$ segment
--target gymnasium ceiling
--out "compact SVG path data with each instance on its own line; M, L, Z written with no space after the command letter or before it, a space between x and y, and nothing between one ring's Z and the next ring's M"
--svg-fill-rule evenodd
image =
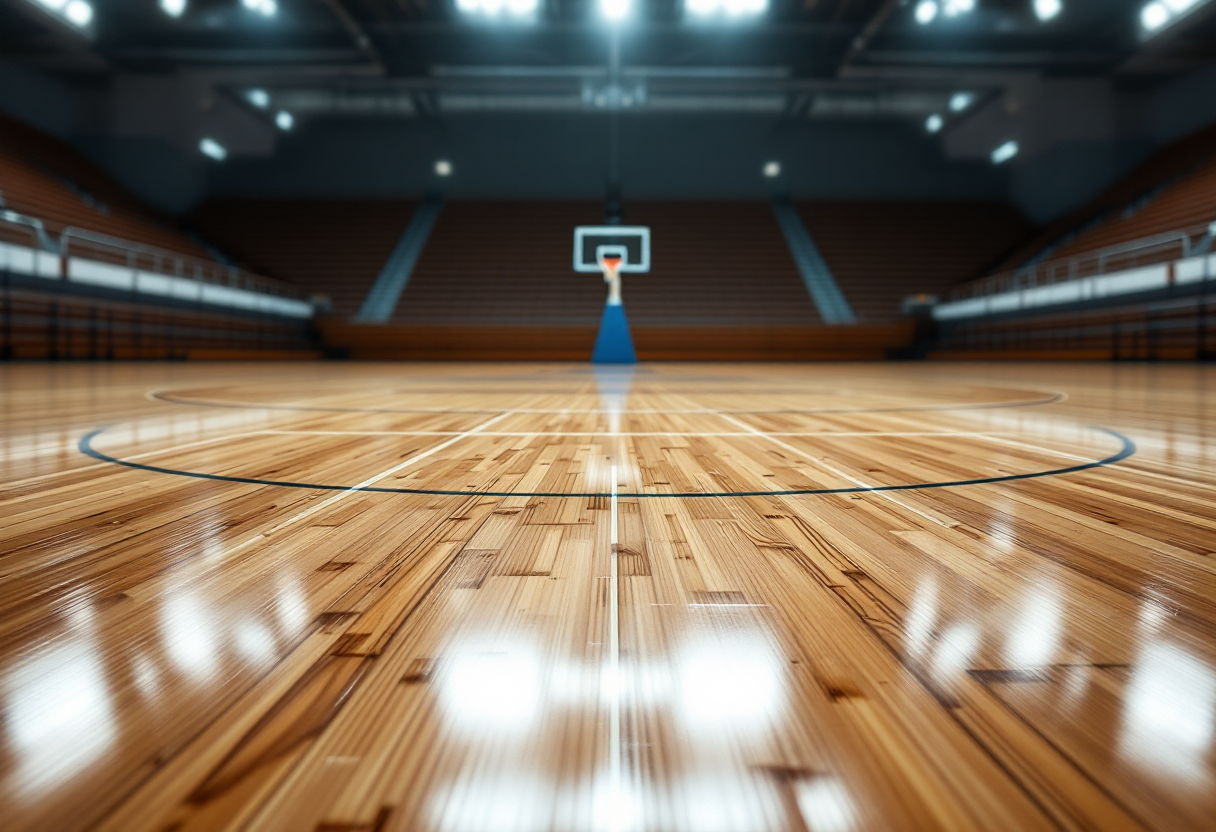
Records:
M734 112L791 118L919 118L948 109L950 95L964 87L980 98L1022 77L1111 77L1133 88L1216 63L1216 1L1146 41L1139 23L1144 0L1063 0L1062 14L1046 23L1034 14L1034 0L978 0L975 11L923 25L916 20L917 0L771 0L769 10L753 21L692 21L682 0L634 0L633 14L620 27L620 74L610 75L610 32L594 0L542 0L534 21L481 20L458 11L456 0L279 0L278 13L268 17L246 7L241 0L190 0L181 18L166 16L154 0L94 0L96 13L87 35L55 21L29 0L0 0L0 50L6 58L90 85L117 74L189 74L203 77L239 102L254 88L268 90L276 108L289 108L300 117L439 118L470 112L575 112L617 108L642 113Z

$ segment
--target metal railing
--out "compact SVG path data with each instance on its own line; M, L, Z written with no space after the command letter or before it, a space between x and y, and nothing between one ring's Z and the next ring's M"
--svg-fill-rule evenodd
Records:
M958 301L1044 286L1142 267L1162 264L1190 257L1198 242L1212 234L1216 223L1199 225L1147 237L1064 258L1059 258L1001 273L964 284L951 290L948 300Z
M119 265L127 268L279 297L301 300L307 299L298 288L277 280L250 273L238 268L70 226L62 232L59 239L59 253L64 257L74 257Z
M45 251L54 251L55 244L46 231L44 225L40 220L20 214L6 208L0 207L0 242L13 242L25 244L27 237L32 248Z
M276 297L307 301L308 297L296 287L280 281L216 262L74 227L67 228L56 238L47 232L39 219L5 209L0 209L0 242L16 243L66 258L73 257L161 275L234 288Z

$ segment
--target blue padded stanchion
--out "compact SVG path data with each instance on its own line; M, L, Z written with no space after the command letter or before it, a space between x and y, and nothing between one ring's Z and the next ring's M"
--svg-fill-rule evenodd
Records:
M592 356L592 362L598 364L636 364L636 358L629 327L623 305L606 305L604 310L599 331Z

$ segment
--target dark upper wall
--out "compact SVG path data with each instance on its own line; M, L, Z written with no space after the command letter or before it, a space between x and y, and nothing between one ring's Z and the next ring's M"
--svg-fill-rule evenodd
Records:
M283 140L274 159L238 159L210 168L209 192L226 195L257 195L400 196L436 191L458 198L602 198L608 173L608 131L605 117L516 116L453 117L444 123L411 121L318 122ZM764 119L699 115L692 117L623 117L620 122L621 172L625 198L766 198L774 188L803 197L912 198L1003 197L1007 191L1006 172L980 162L947 162L937 144L907 125L822 122L779 125ZM782 175L774 181L762 177L762 167L770 158L782 162ZM436 159L452 161L455 173L441 180L433 172Z
M1007 198L1042 223L1085 202L1170 139L1216 118L1216 71L1205 70L1148 91L1120 92L1107 82L1030 81L976 110L940 139L928 136L912 122L893 120L784 120L766 116L714 115L624 115L620 120L625 198L763 198L774 188L797 197L892 199ZM0 60L0 110L70 140L143 199L172 213L183 213L207 195L415 196L438 189L458 198L600 198L608 169L605 118L594 115L463 115L435 119L303 121L292 134L280 134L196 76L115 76L102 86L79 88L35 70ZM223 165L209 162L197 152L198 137L213 129L221 130L233 153ZM1012 134L1022 139L1025 152L1013 163L996 169L985 158L995 142ZM783 176L774 182L760 176L760 166L771 158L783 163ZM457 171L442 182L431 173L437 158L451 158Z

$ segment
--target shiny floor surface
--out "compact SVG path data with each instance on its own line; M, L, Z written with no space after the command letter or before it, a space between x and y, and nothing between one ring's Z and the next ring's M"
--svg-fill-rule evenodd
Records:
M257 830L496 832L997 829L1213 829L1216 810L1216 367L1138 365L642 365L630 372L571 365L374 365L330 364L14 366L0 368L0 820L3 830Z

